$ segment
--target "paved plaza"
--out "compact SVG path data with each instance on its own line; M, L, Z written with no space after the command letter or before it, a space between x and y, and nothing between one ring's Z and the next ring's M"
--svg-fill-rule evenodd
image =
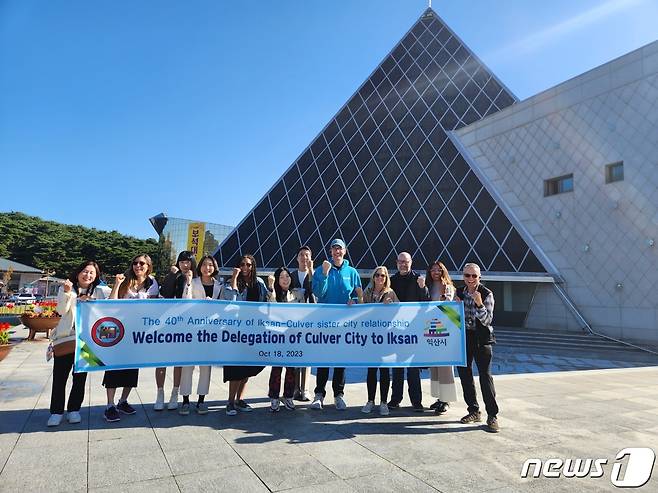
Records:
M101 373L89 374L82 424L47 428L52 363L45 363L46 340L20 343L0 364L0 491L113 491L235 491L345 492L358 491L465 491L616 491L609 478L618 450L628 447L649 447L658 452L658 367L600 358L534 355L500 347L497 351L496 385L501 407L499 434L488 434L481 426L460 424L459 419L466 412L462 402L456 404L443 416L401 409L386 417L359 412L367 397L361 372L348 370L347 411L341 412L328 405L322 412L309 410L307 405L274 414L268 411L267 386L268 368L248 384L247 396L255 412L229 417L223 412L227 391L220 368L214 368L209 398L210 414L182 416L173 411L154 412L151 406L156 395L153 369L140 370L140 384L130 399L139 412L111 425L102 420L105 399ZM523 463L528 458L604 458L608 460L601 478L519 478ZM658 472L652 478L640 491L658 491ZM430 405L428 378L423 380L424 404Z

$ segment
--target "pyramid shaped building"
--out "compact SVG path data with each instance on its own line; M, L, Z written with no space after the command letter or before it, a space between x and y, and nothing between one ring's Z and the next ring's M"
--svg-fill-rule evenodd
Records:
M331 240L337 237L345 239L351 264L363 272L380 265L394 266L397 252L409 251L419 270L438 258L452 271L460 270L466 262L477 262L488 273L545 273L546 269L450 138L450 133L516 103L515 97L446 25L432 9L428 9L336 115L219 247L215 254L220 266L233 267L241 254L254 253L259 268L274 269L282 265L294 265L298 247L305 244L312 248L317 264L325 257Z

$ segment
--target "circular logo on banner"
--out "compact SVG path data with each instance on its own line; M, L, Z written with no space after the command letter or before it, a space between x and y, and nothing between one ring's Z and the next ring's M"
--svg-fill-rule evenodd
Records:
M123 324L118 319L110 317L103 317L95 322L91 330L91 335L94 342L98 345L104 347L110 347L120 342L124 335L125 331Z

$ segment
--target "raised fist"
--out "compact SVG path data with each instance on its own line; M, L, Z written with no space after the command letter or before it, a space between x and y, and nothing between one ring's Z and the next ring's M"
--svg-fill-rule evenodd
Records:
M426 285L426 281L424 276L419 276L417 280L418 286L422 289L424 289Z
M275 277L272 275L268 275L267 280L267 286L270 291L272 291L274 288L275 281Z
M331 268L331 264L328 260L324 260L322 264L323 273L326 277L327 276Z
M63 282L63 290L65 293L69 293L72 289L73 283L69 280L68 279Z
M125 275L121 273L115 276L115 281L117 285L118 285L122 284L125 280Z

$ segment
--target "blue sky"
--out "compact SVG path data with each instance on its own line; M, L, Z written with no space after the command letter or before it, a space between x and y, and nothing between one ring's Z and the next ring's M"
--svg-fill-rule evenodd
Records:
M295 0L232 2L222 0L189 2L167 1L116 2L0 0L0 163L6 186L0 197L0 211L19 211L56 221L118 231L144 238L155 236L147 218L165 210L167 215L236 225L303 150L426 9L427 0ZM432 7L521 100L657 39L658 2L654 0L554 0L550 2L462 0L434 0Z

